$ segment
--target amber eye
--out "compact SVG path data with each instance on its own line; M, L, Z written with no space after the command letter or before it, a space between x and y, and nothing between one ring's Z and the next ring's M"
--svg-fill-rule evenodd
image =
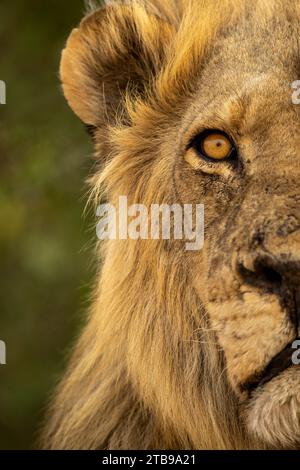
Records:
M191 146L195 148L200 155L207 158L213 160L220 161L231 158L235 153L235 148L230 139L227 135L220 131L206 131L195 138Z

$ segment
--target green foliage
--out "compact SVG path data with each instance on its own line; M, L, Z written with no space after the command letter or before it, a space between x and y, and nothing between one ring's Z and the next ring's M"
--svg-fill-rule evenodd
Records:
M60 54L69 33L84 14L84 0L42 2L38 0L16 0L12 2L0 2L0 79L5 81L7 86L7 104L0 107L0 337L7 345L7 365L0 367L0 449L34 448L38 431L50 393L62 369L68 348L73 340L88 303L92 271L90 262L93 233L88 230L92 222L83 218L86 188L84 181L89 172L91 147L83 126L72 114L62 96L58 78Z

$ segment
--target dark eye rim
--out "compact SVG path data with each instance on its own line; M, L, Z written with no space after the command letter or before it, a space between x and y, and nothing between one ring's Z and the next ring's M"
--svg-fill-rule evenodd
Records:
M238 154L236 145L230 135L222 130L218 129L205 129L192 138L186 150L193 148L201 158L211 163L217 164L221 164L227 162L235 162ZM223 159L214 159L205 154L202 143L205 138L213 134L218 134L222 135L228 139L232 147L231 151L227 157Z

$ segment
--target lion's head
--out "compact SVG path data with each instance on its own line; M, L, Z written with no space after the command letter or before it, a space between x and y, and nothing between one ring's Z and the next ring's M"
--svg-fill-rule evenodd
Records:
M92 181L96 195L103 189L109 202L116 202L119 195L127 195L130 201L145 204L158 203L205 204L205 245L201 251L187 251L183 243L172 240L121 240L105 242L101 255L104 259L92 315L76 350L67 375L59 391L47 437L53 447L113 447L118 448L151 447L232 448L297 447L300 443L300 368L291 363L292 343L299 336L300 222L300 169L299 138L300 108L292 102L292 84L300 75L300 5L299 1L263 0L246 1L238 0L152 0L113 3L90 13L70 37L62 57L61 74L64 92L71 107L92 132L100 167Z

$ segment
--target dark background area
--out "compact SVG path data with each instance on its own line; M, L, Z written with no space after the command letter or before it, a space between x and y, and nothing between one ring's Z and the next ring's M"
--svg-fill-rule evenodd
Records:
M84 183L92 168L91 144L83 126L70 111L62 95L58 78L60 54L69 33L79 22L85 11L84 0L61 1L19 0L3 0L0 6L0 79L7 83L7 105L0 105L0 337L7 344L7 365L0 367L0 449L21 449L34 448L49 396L65 365L65 359L89 303L92 270L92 249L96 236L92 229L92 221L83 216L88 186Z

